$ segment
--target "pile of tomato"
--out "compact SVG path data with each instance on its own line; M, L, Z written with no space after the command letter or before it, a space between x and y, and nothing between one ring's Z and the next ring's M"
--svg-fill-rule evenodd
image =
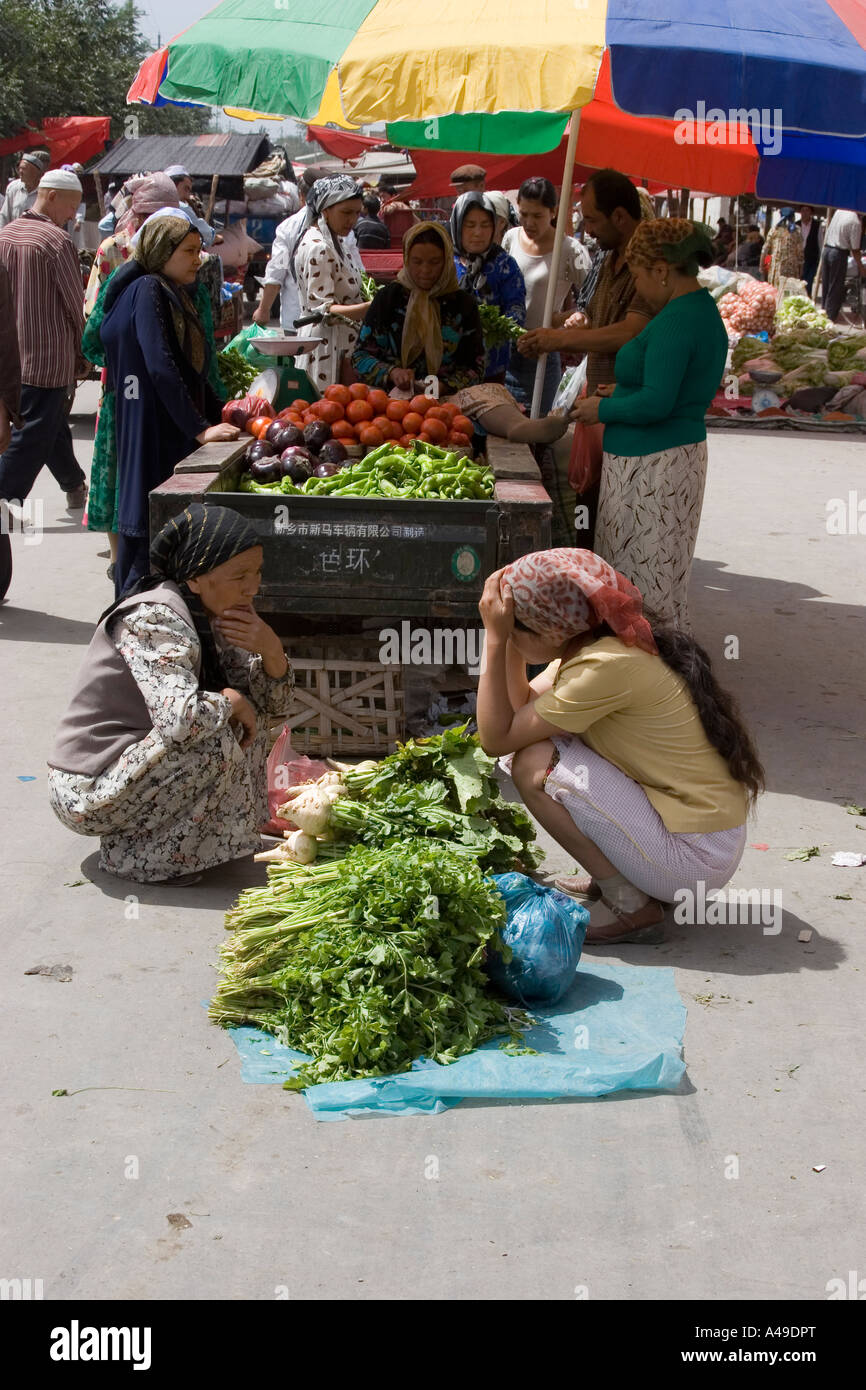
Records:
M393 399L384 391L358 383L350 386L336 385L327 388L323 399L312 403L298 399L279 415L302 428L319 420L330 426L331 436L347 445L359 444L366 448L374 448L391 441L407 446L417 439L427 443L456 447L470 447L473 430L472 422L460 413L456 406L422 395L406 400Z

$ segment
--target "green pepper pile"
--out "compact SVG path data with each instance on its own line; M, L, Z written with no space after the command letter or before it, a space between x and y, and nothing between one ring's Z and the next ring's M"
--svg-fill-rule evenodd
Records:
M311 477L304 484L296 485L287 477L277 483L258 484L247 474L240 480L239 491L289 495L440 500L486 500L493 497L495 480L491 469L434 445L417 443L408 449L389 443L376 448L356 463L345 465L338 473L326 478Z
M505 343L515 342L527 331L509 317L502 314L494 305L479 303L479 312L485 345L488 349L498 347Z
M250 364L236 348L228 348L217 355L218 369L229 400L244 396L252 382L258 374L258 369Z

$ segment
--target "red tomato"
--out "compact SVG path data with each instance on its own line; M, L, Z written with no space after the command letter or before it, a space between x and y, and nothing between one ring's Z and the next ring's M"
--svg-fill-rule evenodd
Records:
M366 401L369 394L369 387L364 383L355 383L347 388L352 400L359 400Z
M302 398L295 398L290 404L289 409L293 410L302 415L309 407L311 403L307 400Z
M439 408L445 412L449 420L452 420L459 413L458 408L453 402L445 401L440 403Z
M384 415L387 409L390 399L387 393L380 389L370 389L367 399L374 410L375 415Z
M420 433L424 423L422 415L412 411L405 415L402 422L403 428L405 433L410 435Z
M325 394L325 398L330 401L336 402L345 407L353 399L349 388L343 385L337 384L327 388Z
M426 413L425 421L432 419L437 419L446 423L450 423L451 415L440 405L431 407Z
M397 422L402 422L410 411L410 406L408 401L402 400L389 400L385 413L390 420Z
M398 441L400 446L404 448L410 448L413 443L414 443L416 436L402 435Z
M316 413L319 419L332 426L344 418L344 405L330 399L319 403L316 409Z
M474 427L471 421L463 415L457 414L453 419L451 423L451 429L456 432L463 433L471 438L474 432Z
M374 415L374 411L372 407L366 399L356 398L346 407L345 417L348 421L354 424L372 421ZM355 390L352 386L349 390Z
M264 416L258 416L248 422L247 430L257 439L261 440L271 423L270 417Z
M413 397L410 403L410 407L411 411L424 416L429 408L437 404L435 400L424 395L418 395Z
M448 438L448 443L457 448L469 448L471 444L471 438L465 434L458 432L452 432Z
M382 433L371 425L361 428L359 436L361 444L367 447L372 448L378 447L385 442Z
M377 415L372 422L372 426L382 433L384 441L398 439L403 430L397 423L390 420L385 415Z
M443 443L447 438L449 432L447 424L438 418L432 418L429 413L424 420L424 434L429 436L429 440L434 443L439 444Z
M331 427L331 433L333 438L339 440L350 440L354 441L356 436L354 427L348 420L343 419L335 422Z

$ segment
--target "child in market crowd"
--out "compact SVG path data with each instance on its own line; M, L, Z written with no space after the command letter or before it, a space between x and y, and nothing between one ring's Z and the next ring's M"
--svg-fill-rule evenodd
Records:
M252 602L261 581L262 549L253 525L227 507L192 505L164 526L150 546L150 574L102 616L86 654L49 763L49 799L58 819L78 834L101 837L100 869L139 882L195 882L203 870L250 854L260 848L259 828L268 818L266 776L269 719L285 716L291 703L294 677L277 634L255 613Z
M480 740L487 753L513 756L510 772L528 810L555 840L590 872L590 879L557 879L557 886L591 900L588 942L609 944L658 941L665 908L684 889L719 890L734 874L745 847L747 812L763 785L763 769L732 699L716 682L707 653L686 634L651 624L633 585L596 554L582 549L555 549L527 554L488 578L479 607L486 631L486 662L480 678L476 711ZM526 663L550 663L542 674L528 682Z

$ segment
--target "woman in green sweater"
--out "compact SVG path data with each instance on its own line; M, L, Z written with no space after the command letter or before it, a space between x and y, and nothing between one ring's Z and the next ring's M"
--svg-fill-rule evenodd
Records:
M728 345L726 331L712 296L697 283L698 267L713 263L711 240L702 224L676 218L641 222L629 242L627 260L638 293L657 311L644 330L617 352L615 387L600 386L598 394L578 402L572 417L586 424L604 423L604 450L595 551L636 586L653 616L689 632L688 585L701 511L707 464L705 413L722 380Z

